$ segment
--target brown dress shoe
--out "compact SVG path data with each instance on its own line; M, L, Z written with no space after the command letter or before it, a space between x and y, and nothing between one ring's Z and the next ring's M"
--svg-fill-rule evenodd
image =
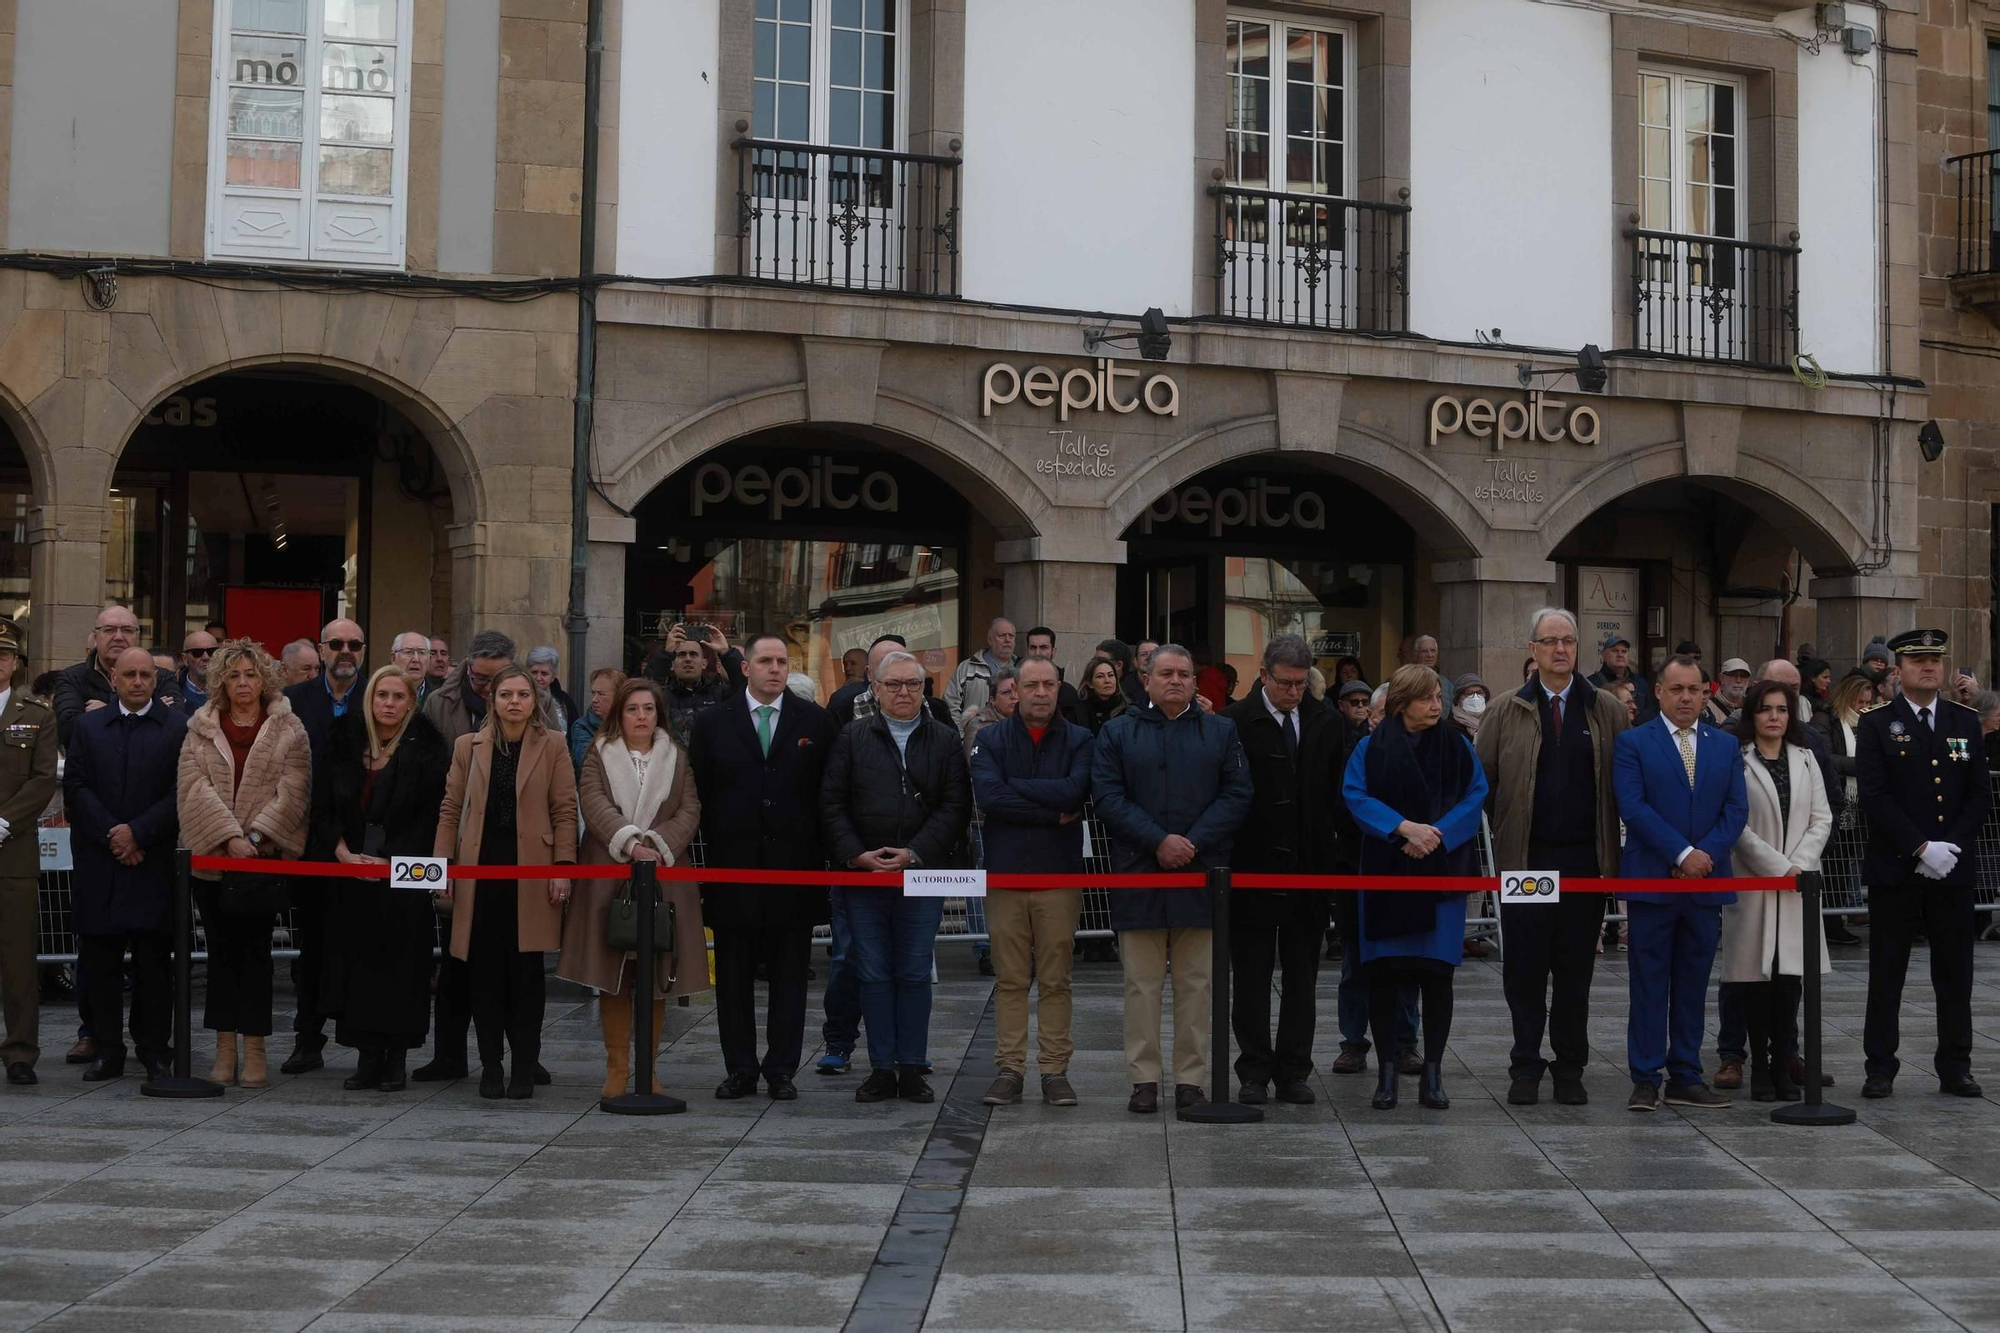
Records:
M1352 1074L1365 1072L1367 1067L1367 1053L1365 1049L1344 1047L1332 1063L1331 1069L1334 1074Z
M65 1057L65 1063L72 1065L89 1064L97 1058L97 1045L93 1038L86 1037L80 1039L70 1048Z
M1134 1084L1128 1103L1128 1110L1134 1113L1148 1114L1157 1112L1159 1108L1159 1085L1155 1082Z
M1412 1077L1422 1075L1424 1064L1421 1054L1413 1050L1400 1052L1396 1059L1396 1065L1399 1075Z
M1725 1090L1739 1090L1743 1085L1743 1061L1731 1059L1720 1061L1713 1084L1715 1088Z
M1188 1084L1175 1084L1175 1101L1177 1109L1184 1109L1205 1104L1210 1100L1200 1086Z
M1803 1087L1806 1079L1805 1063L1801 1057L1795 1057L1787 1062L1788 1075L1793 1083ZM1834 1076L1822 1070L1820 1083L1823 1088L1835 1086ZM1721 1086L1718 1078L1717 1086Z

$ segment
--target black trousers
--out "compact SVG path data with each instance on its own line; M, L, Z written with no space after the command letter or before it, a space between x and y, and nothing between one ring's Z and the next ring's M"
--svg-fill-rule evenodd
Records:
M1448 1044L1454 1009L1454 968L1430 965L1429 960L1413 961L1407 966L1398 966L1398 960L1379 960L1368 965L1370 1019L1377 1050L1386 1054L1377 1057L1385 1068L1392 1062L1386 1053L1395 1050L1402 1009L1401 990L1412 984L1420 989L1424 1063L1441 1063Z
M1513 1036L1509 1077L1538 1079L1551 1063L1559 1073L1580 1075L1588 1060L1589 995L1595 963L1598 933L1605 911L1605 894L1564 894L1553 906L1501 905L1503 990L1511 1013ZM1566 876L1593 878L1598 874L1594 845L1558 846L1530 843L1527 869L1559 871ZM1545 1030L1554 1059L1544 1060L1541 1047Z
M768 929L721 927L714 929L716 982L715 995L716 1021L727 1072L766 1078L795 1076L802 1058L811 946L811 928ZM760 963L765 966L769 990L765 1035L766 1050L760 1061L758 1053L756 1014L756 970Z
M1322 930L1317 926L1292 925L1269 928L1238 929L1231 934L1232 1030L1241 1052L1234 1065L1241 1083L1290 1082L1307 1080L1313 1072L1312 1050L1316 1019L1316 985ZM1274 968L1282 968L1276 1040L1271 1039L1271 997Z
M439 961L433 1002L435 1034L434 1060L463 1067L467 1064L467 1041L472 1019L470 971L468 964L451 956L448 926L444 941L444 951Z
M500 1067L510 1048L516 1067L532 1068L539 1062L540 1034L545 1012L546 985L542 953L519 950L517 883L511 881L486 881L480 885L465 963L469 982L472 1018L475 1024L481 1065Z
M201 915L208 953L206 996L203 1023L210 1030L268 1037L272 1031L273 987L272 936L275 915L269 912L225 913L219 909L219 885L198 881L194 890ZM115 1008L99 1013L93 1003L93 1021L108 1024ZM93 989L101 983L92 978Z
M130 1031L135 1049L142 1059L164 1059L171 1045L166 1020L171 1011L169 958L170 936L165 932L83 936L79 940L79 972L90 989L88 997L100 1056L123 1052L123 983L125 950L131 951L134 980L131 996Z
M1935 995L1937 1044L1934 1066L1940 1078L1968 1076L1971 1070L1973 945L1977 932L1973 888L1946 888L1916 878L1901 885L1869 887L1869 976L1864 1033L1865 1070L1868 1077L1893 1079L1899 1070L1899 1015L1913 937L1921 933L1928 939L1931 981Z
M326 906L323 888L312 886L302 891L295 886L291 916L298 955L291 970L295 993L295 1014L292 1026L299 1045L307 1049L322 1049L326 1043L324 1029L326 1020L320 1004L323 971L325 966Z
M1787 1062L1798 1050L1798 1008L1802 998L1802 977L1780 974L1767 981L1740 983L1722 983L1721 994L1732 996L1745 1021L1745 1057L1752 1061L1753 1067Z

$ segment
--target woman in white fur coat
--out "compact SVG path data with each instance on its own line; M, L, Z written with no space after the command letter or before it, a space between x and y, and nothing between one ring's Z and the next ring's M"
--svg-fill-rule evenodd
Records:
M687 755L667 731L665 703L656 684L642 676L623 682L585 751L578 787L584 827L582 860L589 865L651 860L666 868L681 864L700 821L700 805ZM621 1095L631 1074L633 1011L627 988L634 976L634 954L610 950L605 938L611 900L623 887L618 881L579 880L564 924L557 976L597 989L607 1066L603 1097ZM676 922L677 956L657 959L652 1025L657 1059L667 998L708 990L710 982L698 884L684 882L659 885L660 912L672 905Z
M1834 825L1817 762L1807 747L1795 689L1781 682L1759 681L1746 692L1737 734L1742 746L1749 811L1747 823L1731 854L1736 874L1746 877L1791 877L1816 870ZM1807 954L1807 928L1799 895L1792 891L1740 892L1734 905L1723 907L1720 952L1723 985L1740 988L1747 1022L1753 1101L1796 1100L1803 1094L1789 1076L1786 1059L1797 1038L1797 1012ZM1832 970L1820 918L1809 923L1813 963L1823 972Z

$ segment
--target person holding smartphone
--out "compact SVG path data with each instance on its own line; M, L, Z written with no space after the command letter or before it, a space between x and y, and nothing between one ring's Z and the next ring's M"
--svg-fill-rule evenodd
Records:
M415 680L393 663L376 671L366 685L362 703L332 723L322 778L314 793L313 835L331 844L334 858L345 865L381 865L393 856L430 856L452 755L441 734L417 709ZM335 1022L335 1041L358 1051L357 1071L342 1084L349 1090L401 1091L407 1083L407 1052L423 1047L428 1035L434 928L429 896L373 879L342 880L328 895L322 1005Z

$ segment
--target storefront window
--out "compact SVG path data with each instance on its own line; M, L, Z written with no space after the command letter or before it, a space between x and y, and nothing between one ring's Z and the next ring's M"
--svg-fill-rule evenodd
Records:
M1404 601L1404 568L1399 564L1366 564L1288 556L1227 558L1224 581L1225 660L1238 670L1239 698L1258 671L1263 649L1273 637L1289 634L1303 636L1312 647L1317 665L1332 680L1336 661L1344 655L1361 659L1365 678L1379 682L1400 638Z
M31 553L28 541L29 511L33 503L32 492L25 479L12 480L0 475L0 615L26 625L31 616L30 563Z
M163 492L161 486L124 479L109 492L107 508L107 540L105 556L105 601L118 601L130 607L139 621L142 647L163 641L162 609L166 594L161 579L162 564L159 537Z
M232 586L311 591L317 600L311 620L358 615L353 575L358 565L360 484L352 477L196 472L189 474L185 562L187 576L183 633L197 630L212 619L228 620L227 589Z

